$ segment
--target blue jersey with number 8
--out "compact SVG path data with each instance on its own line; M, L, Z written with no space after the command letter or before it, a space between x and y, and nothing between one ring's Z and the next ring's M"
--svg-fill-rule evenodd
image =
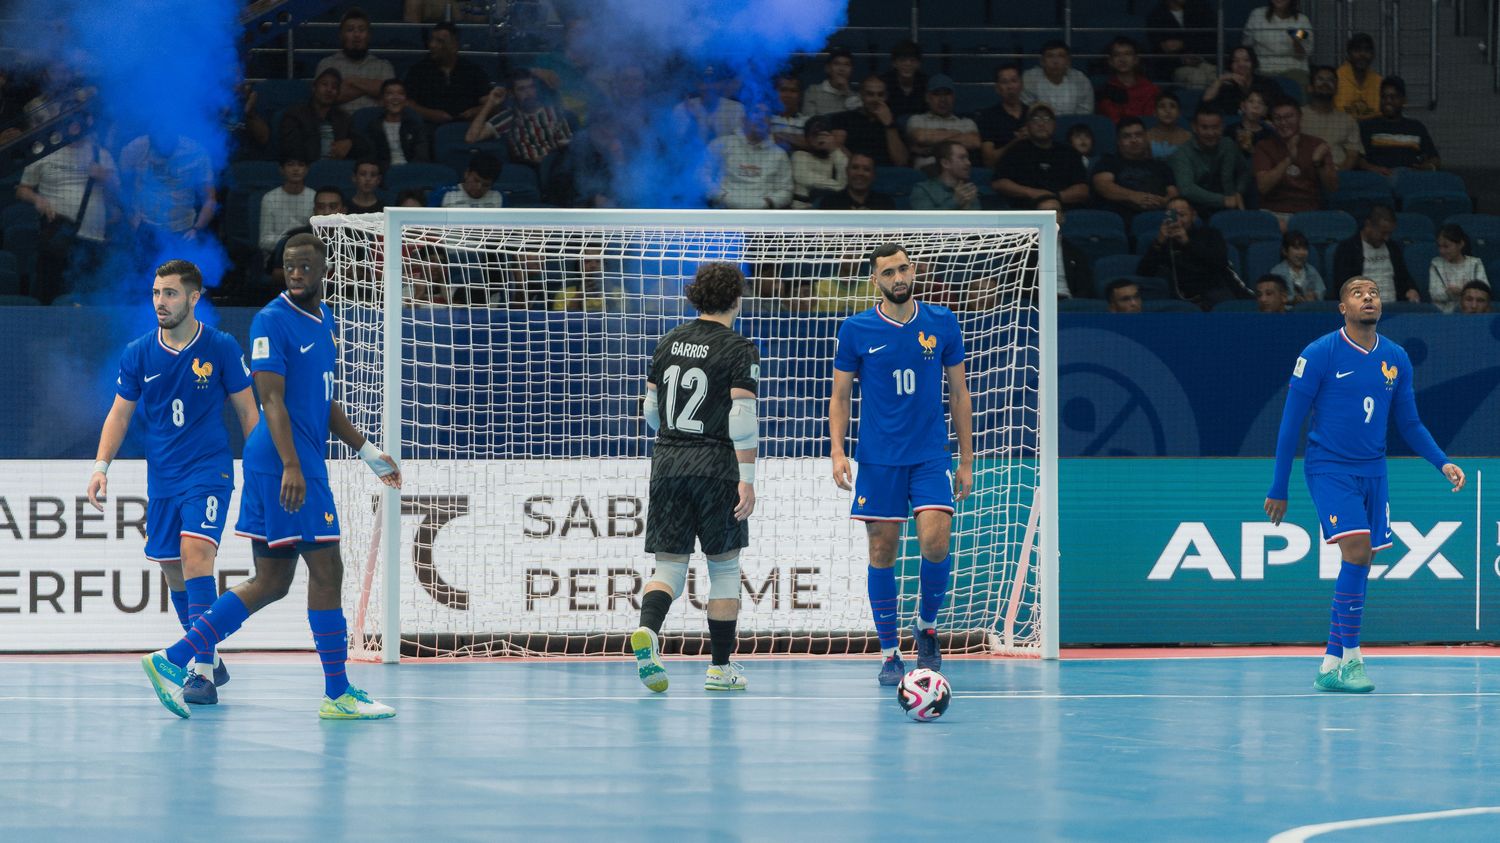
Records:
M320 302L317 315L298 307L284 291L254 317L251 329L250 368L252 372L272 372L285 377L285 405L290 418L294 443L304 478L327 478L325 459L328 446L330 413L335 391L337 355L334 318L327 306ZM244 467L247 472L280 476L283 466L263 414L245 446Z

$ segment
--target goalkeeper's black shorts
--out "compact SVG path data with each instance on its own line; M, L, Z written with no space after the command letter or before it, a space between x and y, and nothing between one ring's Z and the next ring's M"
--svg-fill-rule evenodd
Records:
M705 555L720 555L746 547L749 542L748 521L737 521L733 512L738 502L738 482L733 480L686 476L652 477L650 482L645 547L647 553L692 554L696 540Z

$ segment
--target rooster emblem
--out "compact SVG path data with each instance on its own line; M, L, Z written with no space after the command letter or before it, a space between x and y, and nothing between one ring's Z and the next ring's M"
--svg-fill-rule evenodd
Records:
M199 358L194 358L192 365L192 370L197 377L197 384L207 384L213 371L213 365L211 361L207 362L200 362Z
M925 334L925 332L919 332L918 340L920 345L924 350L926 356L930 356L934 353L938 338L934 335L930 336Z
M1386 384L1389 388L1393 386L1398 375L1398 368L1390 365L1382 360L1381 367L1382 373L1386 379Z
M325 512L324 516L325 520L325 523L331 526L334 520L334 514Z
M857 500L858 505L862 508L866 502L866 496L859 496Z

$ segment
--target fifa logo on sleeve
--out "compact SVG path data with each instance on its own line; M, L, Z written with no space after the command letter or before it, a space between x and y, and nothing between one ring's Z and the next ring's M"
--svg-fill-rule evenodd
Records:
M197 377L196 385L200 388L206 387L213 372L213 365L211 361L205 362L200 362L199 358L194 358L192 365L192 370Z
M1398 375L1398 368L1390 365L1384 361L1381 362L1381 371L1386 379L1386 388L1389 390L1393 388L1396 379Z
M925 332L919 332L918 339L919 345L923 348L924 356L929 358L934 355L938 337L934 335L926 335Z

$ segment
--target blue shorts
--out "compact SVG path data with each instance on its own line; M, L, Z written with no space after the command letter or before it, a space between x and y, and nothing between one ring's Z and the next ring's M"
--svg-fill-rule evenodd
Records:
M246 471L238 521L235 530L238 535L266 542L271 547L289 547L303 542L316 543L338 542L341 535L340 525L328 479L306 477L306 495L302 507L295 513L288 513L280 503L281 477Z
M952 466L949 459L944 458L910 466L859 464L855 481L855 498L851 510L851 518L864 521L904 521L914 512L927 510L954 511Z
M148 560L159 562L176 562L181 560L181 538L188 537L205 540L218 547L226 521L233 488L227 486L219 488L195 489L184 495L149 499L147 506L147 540L144 553Z
M1361 533L1369 533L1373 551L1393 546L1390 527L1387 476L1370 477L1342 474L1311 474L1306 477L1325 543L1333 543L1345 536Z

